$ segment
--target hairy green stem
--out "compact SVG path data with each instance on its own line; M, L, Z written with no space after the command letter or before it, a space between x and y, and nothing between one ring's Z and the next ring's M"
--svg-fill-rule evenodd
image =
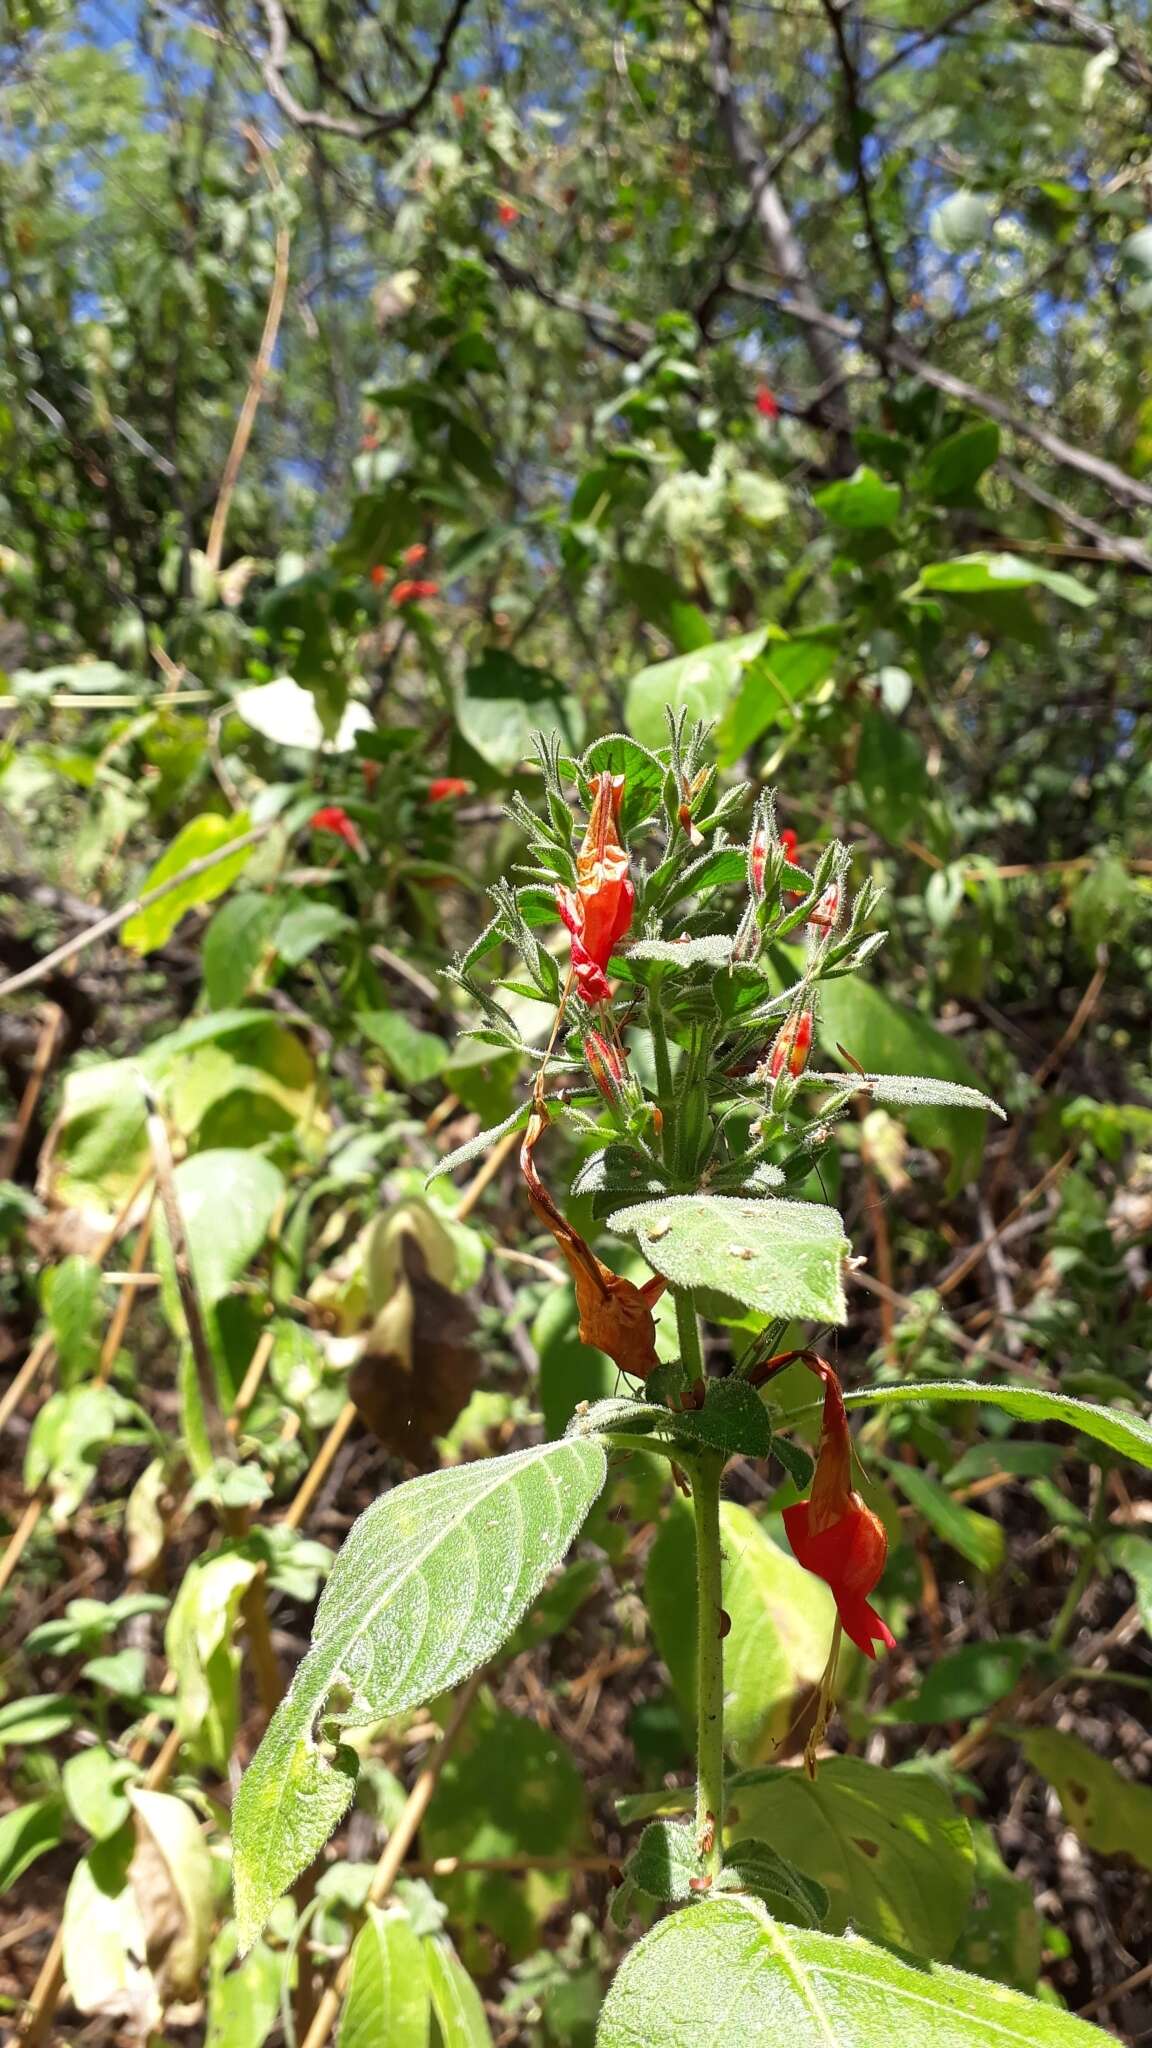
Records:
M675 1164L674 1145L677 1127L673 1097L671 1065L668 1041L660 1006L658 986L652 986L648 1008L648 1019L655 1065L657 1102L666 1120L662 1138L662 1151L666 1163Z
M681 1363L689 1384L704 1377L704 1359L698 1322L691 1294L687 1291L676 1288L674 1294Z
M722 1558L719 1517L720 1485L724 1461L719 1454L705 1454L692 1463L691 1474L697 1557L697 1777L696 1820L697 1840L704 1868L714 1879L723 1867L722 1836L724 1809L723 1662Z

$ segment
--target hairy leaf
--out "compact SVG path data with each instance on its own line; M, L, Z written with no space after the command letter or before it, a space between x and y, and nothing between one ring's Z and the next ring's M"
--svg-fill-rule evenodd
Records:
M242 1781L234 1809L236 1906L243 1947L255 1940L277 1899L319 1850L347 1808L355 1786L355 1758L336 1747L341 1728L364 1726L442 1693L489 1659L509 1636L572 1541L604 1481L604 1447L593 1439L569 1439L476 1464L445 1469L396 1488L371 1506L352 1527L317 1609L313 1643Z
M916 1966L863 1940L783 1927L753 1902L716 1899L687 1908L660 1923L625 1960L609 1992L596 2034L597 2048L731 2048L879 2048L902 2042L921 2048L1080 2048L1101 2048L1110 2037L1065 2012L934 1962Z
M608 1228L634 1239L650 1264L674 1285L685 1287L711 1287L749 1307L780 1318L842 1322L846 1315L841 1270L848 1247L839 1214L824 1206L769 1198L763 1202L716 1196L686 1196L642 1204L609 1217Z

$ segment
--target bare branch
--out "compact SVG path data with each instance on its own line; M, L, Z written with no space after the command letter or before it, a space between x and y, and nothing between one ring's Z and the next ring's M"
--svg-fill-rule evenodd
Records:
M844 86L848 135L852 156L856 187L874 267L884 298L888 330L894 326L898 308L887 257L873 209L871 190L863 155L863 107L859 90L859 83L844 24L845 0L821 0L834 38Z
M1079 42L1099 53L1108 52L1115 57L1115 68L1126 81L1147 96L1152 98L1152 65L1142 52L1130 44L1122 43L1110 25L1092 15L1073 0L1028 0L1033 16L1056 22L1071 32Z
M512 288L527 291L542 303L581 320L598 343L628 360L636 360L651 346L654 339L653 331L638 322L623 317L604 305L583 299L566 291L550 288L537 276L510 261L498 250L489 247L485 252L488 261L506 285Z
M700 317L715 297L722 293L725 268L734 260L756 216L757 197L762 183L774 181L795 152L820 131L830 117L830 110L824 106L817 113L796 124L786 135L771 156L765 157L751 183L746 211L734 228L720 255L717 282L702 299ZM861 90L866 93L870 87L932 43L948 37L969 17L990 4L990 0L962 0L960 4L938 22L914 34L860 80Z
M59 966L113 931L120 925L182 885L266 837L272 826L272 821L265 821L188 864L185 868L110 913L104 914L30 967L14 975L0 985L0 997L9 996L48 977Z
M314 129L362 142L378 140L413 127L432 100L447 70L455 38L470 0L455 0L442 30L434 58L421 88L410 101L395 109L376 107L359 99L337 81L319 58L311 39L299 33L294 23L290 23L281 0L260 0L269 35L268 53L262 68L266 86L274 101L294 124L302 129ZM300 42L311 58L320 83L337 93L345 104L362 110L359 116L338 116L304 106L292 93L285 78L293 41Z
M711 76L722 124L735 162L748 180L751 208L774 267L786 287L806 329L807 348L820 386L837 389L843 380L843 364L831 337L833 332L816 295L805 256L779 192L741 109L732 70L731 19L727 0L715 0L708 16ZM846 442L842 421L835 421L842 444Z
M931 363L907 342L899 338L871 335L857 322L844 320L807 301L733 281L729 288L739 296L768 305L808 327L815 327L843 341L853 342L878 363L894 363L945 394L1007 427L1012 433L1042 449L1057 464L1089 478L1104 487L1121 505L1152 508L1152 487L1120 469L1117 465L1069 442L1065 438L1022 415L998 397Z
M238 476L246 452L272 360L287 293L291 239L287 225L282 220L276 235L273 281L260 344L250 372L249 381L229 451L210 528L205 553L209 569L218 572L221 562L228 518ZM283 188L269 145L254 127L246 125L241 130L257 155L274 196Z

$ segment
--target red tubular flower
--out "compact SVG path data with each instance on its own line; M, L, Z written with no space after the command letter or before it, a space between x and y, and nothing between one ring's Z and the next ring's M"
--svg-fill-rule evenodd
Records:
M370 570L370 580L374 586L380 587L387 581L390 572L384 564L377 564Z
M755 397L756 408L761 417L771 421L779 419L780 408L773 392L765 385L760 385L757 389Z
M345 810L338 806L324 806L314 812L309 821L312 829L317 832L331 834L338 837L359 853L363 850L359 833Z
M589 1004L607 1000L610 993L606 971L612 952L631 924L636 894L628 877L628 855L617 835L625 778L605 772L592 778L593 802L583 842L577 858L577 890L559 889L556 899L558 911L572 938L572 967L579 992Z
M394 607L403 607L409 603L422 601L436 596L439 592L440 587L438 582L430 580L420 580L404 579L396 583L390 595L390 601Z
M783 828L780 832L780 839L786 859L790 864L795 862L798 845L798 834L791 828Z
M401 558L403 565L410 568L419 567L427 556L428 550L427 545L423 543L414 543L403 551Z
M438 803L465 797L470 793L473 785L466 779L457 777L444 777L433 779L428 785L426 794L429 803Z
M839 1379L827 1362L806 1354L806 1362L824 1383L824 1409L820 1448L809 1500L783 1509L783 1519L789 1542L797 1562L830 1585L844 1632L867 1657L875 1659L874 1642L894 1649L895 1637L867 1599L882 1575L887 1557L887 1536L882 1523L851 1486L851 1442Z
M807 1065L812 1043L814 1016L812 1010L801 1010L788 1017L775 1038L769 1055L768 1070L770 1078L775 1079L785 1070L795 1077L801 1074Z

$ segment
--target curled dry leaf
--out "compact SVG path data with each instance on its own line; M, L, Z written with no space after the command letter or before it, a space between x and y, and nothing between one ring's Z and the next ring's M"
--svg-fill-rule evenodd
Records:
M365 1423L390 1451L423 1469L434 1465L433 1439L447 1433L470 1399L477 1380L479 1361L473 1342L476 1318L467 1301L444 1285L430 1269L424 1246L414 1230L405 1229L392 1241L399 1265L394 1291L375 1320L349 1378L349 1393Z

